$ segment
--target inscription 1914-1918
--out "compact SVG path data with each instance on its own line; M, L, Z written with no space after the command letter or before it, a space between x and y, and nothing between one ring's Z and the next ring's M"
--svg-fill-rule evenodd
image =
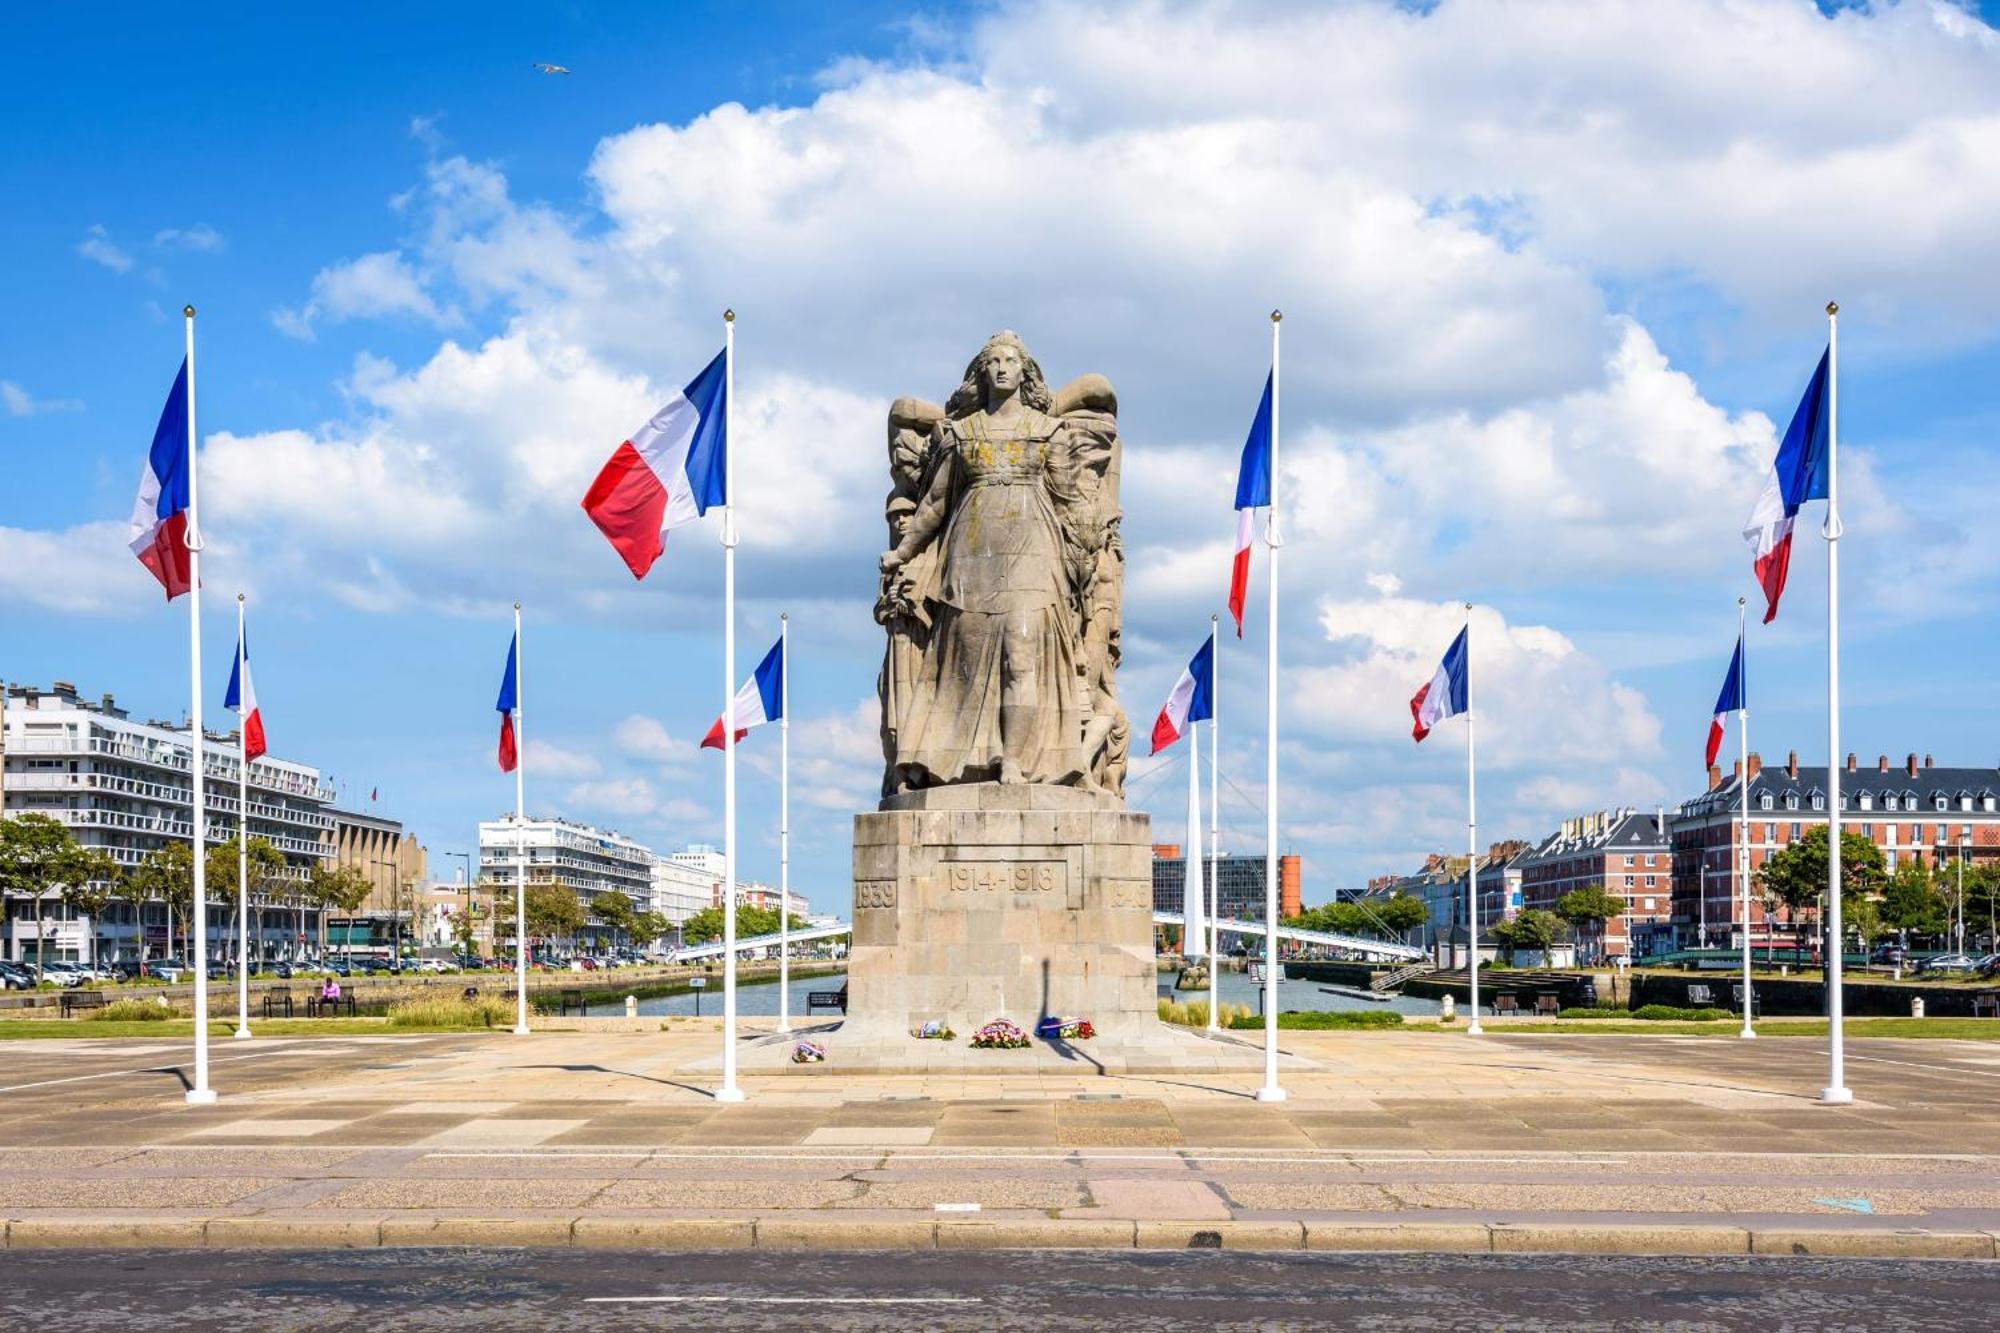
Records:
M1056 894L1066 889L1067 869L1065 863L1052 861L957 864L945 868L946 887L954 893L973 893Z

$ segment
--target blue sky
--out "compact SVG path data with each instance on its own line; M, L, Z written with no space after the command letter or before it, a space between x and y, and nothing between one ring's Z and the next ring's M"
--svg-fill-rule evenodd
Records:
M10 17L19 62L0 94L0 252L15 313L0 341L0 675L113 692L143 716L185 707L185 624L121 545L142 452L180 352L179 305L199 305L204 485L211 539L208 707L219 710L236 588L252 591L260 692L276 752L317 764L448 853L512 801L489 756L508 604L526 600L530 806L616 826L665 848L718 836L715 764L691 750L721 696L714 534L677 534L657 572L636 588L574 506L613 444L713 353L724 303L742 309L743 672L793 610L797 880L825 908L845 906L848 817L870 792L882 413L896 393L941 399L987 332L1018 327L1055 380L1098 369L1119 385L1128 452L1125 706L1142 731L1220 599L1232 522L1222 495L1267 362L1267 309L1286 306L1286 462L1297 514L1287 568L1284 841L1307 855L1309 898L1462 841L1456 731L1411 747L1404 704L1448 641L1455 602L1479 604L1484 833L1538 837L1568 813L1689 796L1748 569L1737 529L1824 337L1823 300L1842 300L1846 749L2000 763L2000 718L1979 686L1994 592L1982 488L1993 484L2000 44L1978 11L1917 4L1833 11L1800 4L1524 5L1502 24L1490 6L1063 5L1053 0L960 13L901 5L429 6L300 17L217 7L195 24L152 10ZM1803 550L1784 617L1752 638L1753 740L1764 751L1823 755L1823 554ZM1223 655L1228 845L1259 846L1261 779L1262 664L1254 646ZM773 876L771 736L745 755L745 872ZM1134 765L1134 797L1175 837L1173 762Z

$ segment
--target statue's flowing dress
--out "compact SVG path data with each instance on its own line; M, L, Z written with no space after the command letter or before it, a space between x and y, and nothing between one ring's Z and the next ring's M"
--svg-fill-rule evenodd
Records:
M1084 781L1083 708L1078 685L1074 585L1063 512L1079 502L1076 468L1061 421L1030 409L1003 429L982 411L940 425L936 468L917 520L946 523L937 541L940 554L922 592L938 613L928 658L900 738L898 763L907 786L1000 780L1007 759L1022 782L1072 784Z

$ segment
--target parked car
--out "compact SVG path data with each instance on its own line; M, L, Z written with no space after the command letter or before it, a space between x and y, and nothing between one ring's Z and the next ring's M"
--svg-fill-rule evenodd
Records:
M145 964L144 972L146 976L174 984L191 975L191 969L184 960L173 958L153 960Z
M1901 944L1885 943L1876 945L1870 955L1871 964L1892 966L1904 964L1908 958L1907 950Z
M1926 974L1956 974L1973 972L1979 970L1980 960L1964 954L1946 954L1925 960L1919 969Z
M6 960L0 960L0 990L13 989L23 990L33 988L36 984L32 969Z

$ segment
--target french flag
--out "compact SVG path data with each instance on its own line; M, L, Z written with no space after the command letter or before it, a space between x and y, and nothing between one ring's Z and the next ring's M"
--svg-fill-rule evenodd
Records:
M1456 637L1431 680L1411 698L1410 707L1414 722L1412 737L1420 744L1438 723L1445 719L1468 711L1469 701L1468 626Z
M740 743L750 728L782 719L784 691L784 641L782 637L770 650L738 692L730 706L728 720L735 726L735 740ZM725 719L719 716L701 741L701 748L724 749Z
M643 579L663 550L667 530L703 516L710 507L729 503L725 493L727 349L612 453L580 504L637 578Z
M1156 720L1152 733L1152 753L1156 754L1177 741L1193 723L1213 719L1214 663L1215 638L1212 633L1183 670Z
M516 768L519 759L514 722L514 713L518 705L518 634L510 642L503 677L495 707L501 715L498 745L498 763L501 772L511 772Z
M1745 708L1744 675L1744 638L1740 635L1724 682L1716 703L1707 743L1704 767L1713 767L1724 736L1726 715Z
M1795 518L1805 501L1829 498L1829 349L1822 356L1790 424L1743 533L1752 550L1755 576L1768 601L1763 623L1770 623L1776 616L1787 576Z
M192 589L191 560L187 534L192 495L192 458L188 424L188 366L184 360L157 425L131 518L129 548L161 584L169 601Z
M1261 399L1241 456L1235 503L1238 514L1237 544L1233 559L1228 606L1236 625L1237 637L1242 638L1249 580L1254 509L1272 505L1272 436L1273 378L1268 373Z
M247 649L247 631L240 630L236 656L234 660L225 698L225 707L238 713L242 730L243 758L246 762L259 758L267 752L265 732L254 688Z

